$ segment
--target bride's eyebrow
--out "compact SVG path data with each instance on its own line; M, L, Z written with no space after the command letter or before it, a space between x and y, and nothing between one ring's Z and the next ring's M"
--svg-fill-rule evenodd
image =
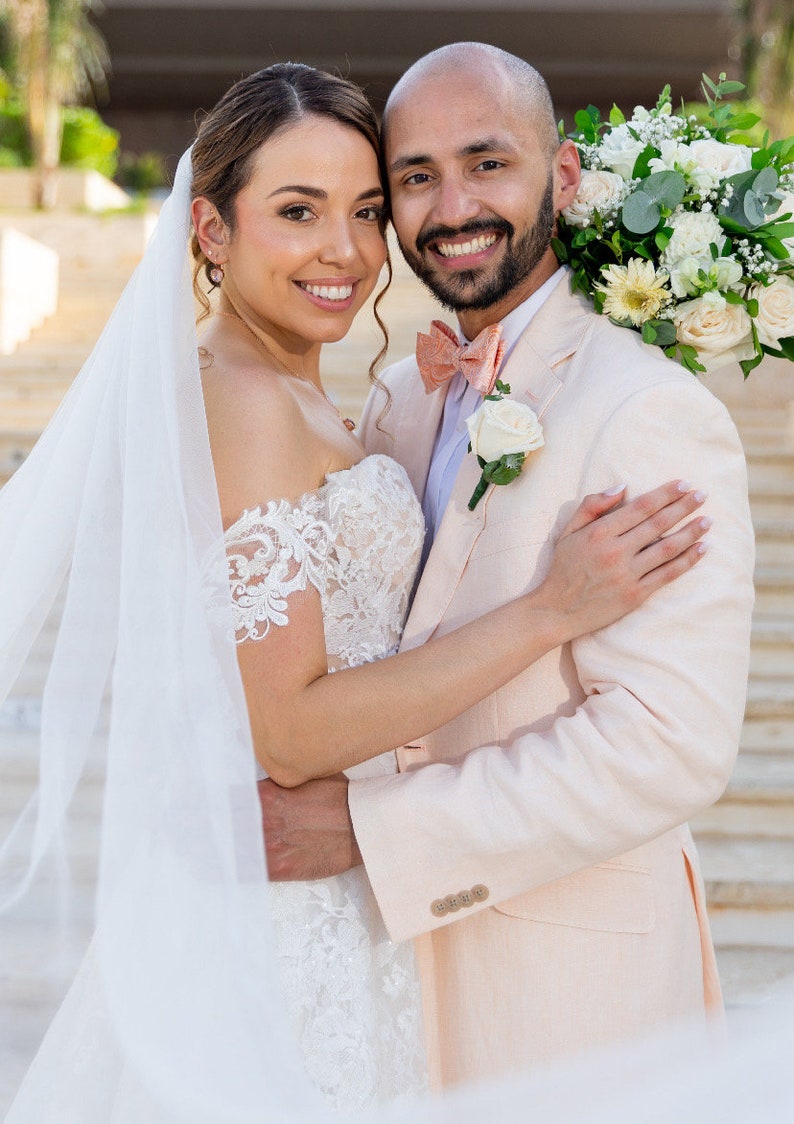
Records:
M285 185L273 191L268 198L287 193L299 194L320 200L324 200L328 198L328 193L323 189L310 186L296 184L298 185ZM356 198L356 202L384 195L383 187L377 186L360 193Z

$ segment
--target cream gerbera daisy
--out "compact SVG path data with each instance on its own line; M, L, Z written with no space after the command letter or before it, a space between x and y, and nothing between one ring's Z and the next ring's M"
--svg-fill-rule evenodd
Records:
M626 266L613 264L602 269L603 282L597 282L593 287L605 294L603 312L619 322L629 322L636 327L656 317L672 298L668 285L669 275L665 269L656 270L653 262L637 258L630 258Z

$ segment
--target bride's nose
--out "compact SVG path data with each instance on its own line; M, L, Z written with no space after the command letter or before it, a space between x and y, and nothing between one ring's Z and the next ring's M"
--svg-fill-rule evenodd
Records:
M357 252L352 226L349 221L340 220L331 227L319 255L319 260L325 264L342 265L348 265L355 259Z

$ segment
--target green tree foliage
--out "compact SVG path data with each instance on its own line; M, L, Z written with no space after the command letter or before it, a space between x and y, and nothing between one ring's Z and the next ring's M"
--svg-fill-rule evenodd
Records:
M42 207L52 206L54 186L53 174L57 168L61 152L64 123L63 108L104 90L109 63L104 39L89 18L95 0L5 0L6 31L11 45L12 73L24 108L34 165L38 172L35 204Z

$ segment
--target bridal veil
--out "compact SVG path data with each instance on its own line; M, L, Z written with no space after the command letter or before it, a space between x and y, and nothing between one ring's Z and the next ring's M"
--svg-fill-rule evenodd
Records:
M225 1121L299 1118L317 1105L288 1030L277 977L253 752L235 651L220 517L201 392L187 245L190 219L191 156L184 155L149 246L87 363L37 446L0 495L0 701L6 698L55 599L63 600L62 619L42 700L39 786L0 852L0 893L7 908L35 885L37 871L58 869L65 815L97 735L104 743L105 777L94 938L84 967L93 1003L113 1041L125 1082L145 1089L157 1121ZM29 1088L11 1119L49 1119L21 1115L41 1090ZM70 1033L89 1037L92 1028L78 1025ZM90 1065L91 1046L76 1059Z
M235 652L220 517L202 400L188 250L191 167L185 154L149 247L97 345L42 439L0 495L0 702L7 697L46 618L58 603L61 623L41 705L40 783L0 850L0 910L15 911L24 900L52 902L52 954L57 954L59 906L70 901L63 828L69 805L98 738L105 774L94 936L69 996L11 1112L9 1123L232 1124L330 1119L333 1115L308 1083L288 1026L275 957L252 745ZM736 1061L712 1060L717 1089L703 1066L659 1069L659 1051L633 1066L597 1066L526 1080L368 1115L377 1120L479 1121L485 1113L515 1120L668 1120L673 1092L678 1120L707 1120L707 1105L723 1104L722 1120L737 1120ZM783 1060L794 1045L790 1023L786 1034L767 1035L765 1058L777 1059L778 1093L785 1093ZM792 1102L779 1099L758 1120L782 1121ZM747 1051L745 1072L758 1080L757 1046Z

